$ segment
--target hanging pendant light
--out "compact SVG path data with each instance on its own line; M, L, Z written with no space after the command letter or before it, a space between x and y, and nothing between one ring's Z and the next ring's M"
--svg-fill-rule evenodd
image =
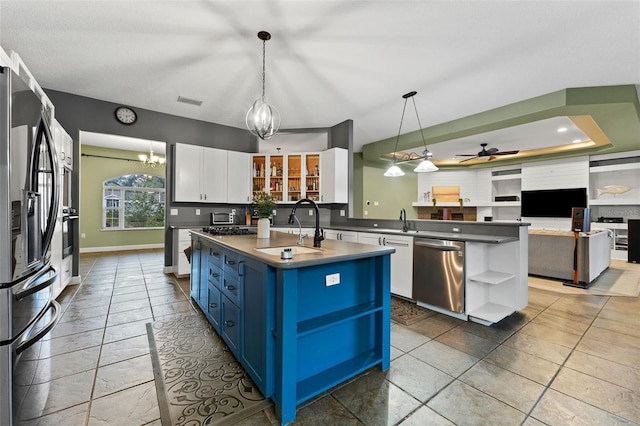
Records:
M438 167L434 163L430 161L432 154L427 148L426 143L424 136L422 127L416 105L415 100L412 96L412 99L422 139L424 148L422 161L419 164L413 171L418 173L438 171ZM414 96L418 92L413 92Z
M413 91L406 94L402 96L405 100L402 113L399 129L393 154L393 164L384 174L385 177L398 177L406 175L397 165L397 161L396 154L404 116L406 108L407 98L411 97L418 92Z
M262 96L255 101L247 113L246 118L246 126L251 133L263 140L267 140L278 131L280 124L280 115L277 109L273 106L268 104L265 100L265 75L266 41L271 39L271 34L265 31L261 31L257 34L259 39L263 41L262 68Z

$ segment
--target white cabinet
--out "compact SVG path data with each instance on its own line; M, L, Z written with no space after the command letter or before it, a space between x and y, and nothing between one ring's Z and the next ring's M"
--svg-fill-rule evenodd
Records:
M248 188L249 186L247 182L249 170L248 154L237 153L224 150L199 146L182 144L176 144L174 157L175 183L174 202L201 202L206 203L249 202ZM233 201L228 201L228 194L231 190L233 194ZM232 182L230 190L229 183L230 179Z
M487 325L497 322L515 312L525 308L528 304L528 252L526 243L527 239L527 227L521 227L519 240L497 244L470 242L465 243L465 273L466 277L465 288L465 312L472 321Z
M320 203L348 203L348 151L341 148L333 148L320 153Z
M598 156L594 156L590 158L589 178L589 205L592 206L640 205L640 151L633 151L628 153L622 158L618 157L614 154Z
M359 243L375 245L387 246L395 248L396 252L391 255L390 275L391 287L391 293L412 299L413 271L413 237L386 234L364 233L359 232L357 235Z
M358 233L353 231L342 231L329 229L325 229L324 232L325 239L329 239L336 240L352 242L358 242Z
M52 136L54 140L55 147L58 155L59 166L65 166L71 170L73 167L73 140L69 134L64 129L57 120L53 120L53 132Z
M628 236L627 223L614 223L592 222L591 225L591 230L602 229L608 230L613 237L611 240L611 258L613 259L628 260Z
M250 183L250 177L247 171L249 171L251 166L251 154L242 152L232 151L227 151L227 203L248 203L252 201Z
M178 277L190 276L191 268L189 260L184 252L185 249L191 246L191 237L189 229L179 229L174 235L174 240L177 236L177 241L174 242L175 251L174 252L174 274Z

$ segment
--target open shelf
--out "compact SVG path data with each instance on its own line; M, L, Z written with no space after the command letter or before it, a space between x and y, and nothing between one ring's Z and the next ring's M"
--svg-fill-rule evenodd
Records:
M488 322L493 323L497 322L514 312L514 308L506 306L489 302L472 311L467 312L468 316L475 317Z
M495 285L500 284L510 279L515 277L515 275L501 272L489 270L469 277L470 282L471 281Z
M300 337L317 332L328 327L331 327L345 321L350 321L354 319L374 313L382 310L382 306L376 306L373 302L369 302L351 307L324 315L299 322L297 326L298 336Z
M491 181L510 180L522 179L521 178L522 174L505 174L507 175L503 175L493 176L491 177Z
M640 205L640 199L634 199L612 198L605 199L589 199L589 205Z
M306 379L301 381L297 384L296 403L299 404L343 382L348 378L353 377L382 362L382 356L371 350L357 356L332 367Z
M493 207L520 207L522 202L518 201L506 201L502 202L498 201L495 201L490 204Z

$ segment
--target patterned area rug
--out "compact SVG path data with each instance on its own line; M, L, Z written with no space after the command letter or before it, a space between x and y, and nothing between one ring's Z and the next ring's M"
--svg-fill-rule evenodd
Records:
M404 325L410 325L433 314L434 313L424 308L420 307L413 302L408 301L395 297L391 297L391 319Z
M196 315L186 315L146 324L162 421L162 426L177 425L193 426L206 425L231 425L271 405L271 401L264 398L223 341L212 328L206 320Z

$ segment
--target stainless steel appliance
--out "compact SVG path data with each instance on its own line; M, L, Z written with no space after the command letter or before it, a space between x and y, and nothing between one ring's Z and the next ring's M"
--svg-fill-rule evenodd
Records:
M79 217L76 210L73 208L64 208L62 211L62 257L63 259L67 257L73 253L73 243L74 239L73 226L72 221L78 219Z
M211 215L210 225L221 224L233 224L234 222L234 213L212 212Z
M17 395L25 395L16 388L30 383L13 379L29 377L20 371L20 355L44 336L55 324L61 308L52 298L51 286L58 277L58 273L50 264L50 246L54 230L59 200L59 174L56 154L49 127L50 112L44 109L40 100L20 77L8 68L0 67L0 171L0 425L10 425L18 422L19 401Z
M413 256L413 297L416 301L457 313L463 313L465 306L465 292L464 287L465 273L464 252L465 246L464 242L425 238L415 238Z

